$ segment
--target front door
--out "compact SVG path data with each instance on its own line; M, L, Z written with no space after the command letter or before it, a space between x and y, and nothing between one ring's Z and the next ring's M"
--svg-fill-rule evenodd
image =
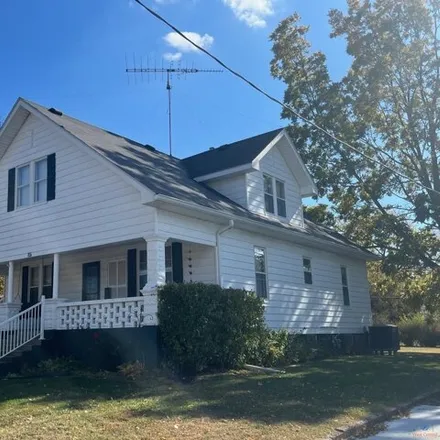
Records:
M83 264L83 276L82 299L83 301L96 300L100 299L100 261L96 262L87 263Z

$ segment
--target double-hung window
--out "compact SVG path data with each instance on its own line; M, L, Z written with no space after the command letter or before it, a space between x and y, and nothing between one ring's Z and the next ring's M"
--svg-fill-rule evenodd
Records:
M286 207L285 188L285 183L268 175L264 173L263 177L264 183L264 195L265 209L266 213L276 214L281 217L286 217Z
M126 264L126 259L120 259L122 260L112 261L108 263L108 286L111 290L111 294L112 298L122 298L127 296L127 287Z
M265 209L267 213L275 213L274 203L273 188L273 180L271 176L265 175L263 176L264 180L264 191Z
M258 297L267 298L267 275L266 252L265 248L261 247L254 247L254 262L255 266L256 288L256 293Z
M278 216L285 217L286 217L286 208L285 191L285 187L284 182L278 181L280 180L276 180L276 188L277 208L277 212Z
M44 159L38 160L17 168L16 195L16 207L24 207L35 203L47 201L47 158Z
M342 285L343 297L343 301L345 306L349 306L350 304L348 281L347 269L345 266L341 266L341 277Z
M303 257L303 261L304 279L304 283L307 284L313 284L312 273L311 259L306 257Z
M30 193L31 165L26 165L21 167L17 168L17 199L16 203L17 207L21 207L30 205L31 201Z
M47 160L46 158L35 162L34 171L34 203L46 201L47 193Z

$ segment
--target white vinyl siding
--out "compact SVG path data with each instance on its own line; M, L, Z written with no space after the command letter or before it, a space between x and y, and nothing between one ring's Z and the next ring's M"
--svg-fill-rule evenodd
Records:
M109 273L109 263L120 260L125 260L128 249L136 249L138 255L145 250L146 244L144 240L120 244L98 248L81 250L61 255L60 260L60 281L59 292L60 298L68 299L74 301L82 301L82 268L84 263L100 261L101 279L100 299L104 299ZM183 256L184 282L195 282L216 283L215 248L211 246L183 243ZM36 261L25 260L15 264L14 277L14 297L16 301L20 301L21 295L21 273L23 266L32 266ZM51 270L52 258L39 259L43 264L48 265Z
M34 205L31 210L23 209L7 212L7 184L0 186L0 261L22 259L30 253L34 256L48 255L57 252L63 252L144 237L152 232L153 209L142 205L140 192L122 179L119 175L89 153L59 134L51 124L43 122L31 115L21 129L0 162L0 179L4 182L8 182L8 170L30 161L36 161L56 151L56 199L49 203L39 203ZM33 148L29 149L33 135ZM33 198L33 188L29 195ZM18 184L18 174L16 180Z
M254 257L254 246L258 246L266 249L267 260L268 285L265 315L268 326L274 329L284 328L292 332L319 333L362 333L365 326L371 325L371 311L369 289L365 261L298 245L234 229L220 236L220 252L221 278L223 287L243 288L254 292L256 287ZM345 307L341 290L341 265L346 266L349 273L350 295L351 307ZM304 284L303 255L311 259L313 266L313 285Z
M205 182L209 186L225 196L244 207L248 207L247 206L246 181L245 174L235 176L218 179Z
M297 225L302 226L303 224L302 202L299 190L299 185L283 157L278 148L274 147L267 155L262 158L260 165L260 170L246 173L248 208L251 212ZM265 206L264 175L270 176L284 185L284 200L281 190L276 195L276 188L273 188L274 200L274 213L266 212ZM277 207L281 215L277 215L276 212ZM283 208L284 204L286 212L284 217Z

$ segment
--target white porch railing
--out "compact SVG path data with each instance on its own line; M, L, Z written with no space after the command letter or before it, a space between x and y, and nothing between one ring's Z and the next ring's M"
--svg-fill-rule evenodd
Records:
M109 328L120 328L139 327L157 324L157 305L156 296L150 295L142 297L123 298L117 299L76 302L66 302L56 306L54 328L58 330L90 329Z
M0 324L0 360L39 336L43 340L44 334L44 319L41 318L44 316L44 297L42 301L20 313L5 321Z

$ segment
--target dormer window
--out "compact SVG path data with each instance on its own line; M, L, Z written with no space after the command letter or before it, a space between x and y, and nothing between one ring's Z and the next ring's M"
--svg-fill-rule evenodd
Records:
M275 214L281 217L286 217L286 210L285 187L284 182L278 180L271 176L265 174L263 175L264 183L264 191L265 209L266 213ZM276 197L276 203L274 202Z

